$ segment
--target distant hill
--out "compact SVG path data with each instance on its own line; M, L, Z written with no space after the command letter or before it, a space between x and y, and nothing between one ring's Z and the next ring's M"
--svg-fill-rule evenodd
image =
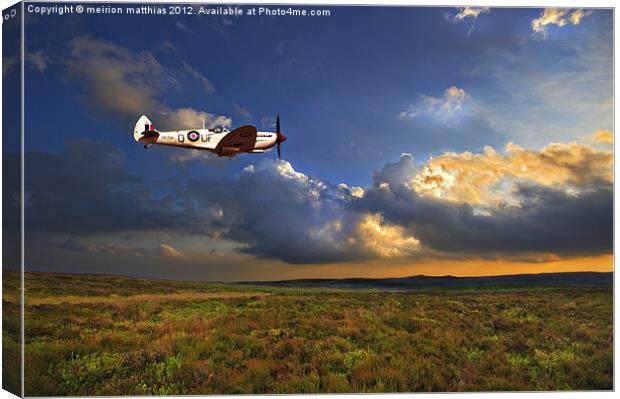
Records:
M270 281L249 281L239 282L243 284L291 287L322 287L356 289L411 290L419 290L445 288L478 287L493 286L568 286L591 287L613 287L613 272L567 272L561 273L526 274L474 277L430 276L420 275L398 278L355 278L333 279L305 279Z

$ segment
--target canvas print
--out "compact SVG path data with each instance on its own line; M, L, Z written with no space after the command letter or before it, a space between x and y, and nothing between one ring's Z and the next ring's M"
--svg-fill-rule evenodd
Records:
M24 2L9 6L3 12L3 171L2 388L20 396L85 396L614 390L613 379L613 8L456 7L182 3Z

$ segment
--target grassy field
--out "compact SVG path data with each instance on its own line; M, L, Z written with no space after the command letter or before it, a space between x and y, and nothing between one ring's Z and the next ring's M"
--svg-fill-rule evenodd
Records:
M613 388L612 317L612 289L579 288L450 290L408 293L255 287L236 285L145 280L117 277L28 273L26 277L26 316L25 383L27 396L259 393L468 391L527 390L607 390ZM4 311L15 311L14 288L18 286L18 275L4 272ZM5 318L3 336L4 348L16 348L14 318Z

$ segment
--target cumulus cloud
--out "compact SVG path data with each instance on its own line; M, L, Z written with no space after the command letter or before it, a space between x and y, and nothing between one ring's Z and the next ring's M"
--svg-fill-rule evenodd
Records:
M443 117L448 117L456 113L462 109L467 97L465 90L455 86L451 86L445 90L442 97L438 98L421 94L417 102L411 105L404 111L399 114L399 119L413 119L423 114L432 115Z
M336 192L342 197L352 196L353 197L362 198L364 194L365 190L361 187L357 186L348 186L348 185L344 183L340 183L336 188Z
M474 206L491 207L502 205L517 205L518 198L514 194L522 184L532 184L548 187L555 187L569 194L575 195L602 184L611 184L613 177L613 153L609 151L599 151L587 145L572 142L567 144L553 143L539 151L529 150L509 142L504 149L504 154L498 154L491 146L486 146L480 155L469 152L457 153L446 153L430 159L413 179L410 184L420 195L470 204Z
M581 9L577 9L571 12L571 9L561 8L547 8L541 12L540 16L531 21L531 25L533 32L543 38L546 38L548 34L548 27L552 25L562 27L568 24L578 25L584 17L590 15L593 11L584 11Z
M187 129L201 126L203 120L209 125L221 124L230 125L230 118L188 108L171 108L161 100L162 94L168 89L177 89L181 87L179 81L148 51L134 51L107 41L86 37L78 37L71 42L71 53L67 64L69 76L79 79L86 93L83 97L83 101L100 110L134 119L143 114L148 114L157 126L164 128ZM206 89L211 87L209 81L194 69L194 77L202 82Z
M354 244L357 237L370 252L380 258L399 258L417 254L420 250L420 241L406 231L404 227L397 225L391 225L385 222L381 213L376 213L372 214L366 214L361 217L357 225L356 237L350 237L349 241Z
M455 203L422 197L412 190L403 185L388 190L375 188L367 193L358 206L369 212L381 212L386 222L402 226L419 240L424 250L429 251L436 257L457 257L478 256L488 258L502 257L527 258L534 254L554 254L560 256L591 255L612 252L613 210L613 199L611 186L607 186L576 196L551 188L533 185L522 185L513 193L522 205L518 207L499 207L486 214L477 213L471 205Z
M28 200L26 227L38 236L57 237L78 236L82 238L126 234L161 234L151 251L162 256L179 258L179 253L208 253L212 244L199 244L210 240L231 243L230 252L298 264L386 259L453 258L473 256L484 258L508 257L523 259L609 254L612 250L613 207L612 152L577 143L551 144L537 152L509 143L501 154L488 146L483 153L446 153L417 165L410 154L404 153L397 162L386 164L373 174L371 186L363 188L342 184L335 185L300 172L286 161L265 159L249 166L232 179L216 176L190 176L174 182L166 195L155 195L147 183L128 172L122 152L108 145L84 140L67 141L65 152L57 154L27 153L26 183ZM104 252L131 253L107 238L90 249ZM172 247L170 237L182 237L185 251ZM49 212L49 204L54 204L54 212Z

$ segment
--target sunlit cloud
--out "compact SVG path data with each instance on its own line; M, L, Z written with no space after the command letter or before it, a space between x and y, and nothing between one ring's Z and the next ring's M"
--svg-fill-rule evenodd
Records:
M358 239L376 256L380 258L396 258L408 256L420 251L420 242L402 227L388 224L383 221L383 216L379 213L363 215L357 225L357 238L353 237L349 237L350 242L355 243Z
M468 18L476 19L481 13L486 13L490 12L490 7L461 7L463 8L458 8L459 12L453 16L453 21L462 21Z
M337 187L338 192L342 195L346 196L347 195L359 198L362 198L364 194L365 190L361 187L357 186L348 186L348 185L344 183L340 183Z
M553 143L539 151L529 150L512 143L507 144L502 155L489 146L485 146L483 153L476 154L471 152L455 153L447 153L431 159L422 167L421 172L413 178L412 185L419 194L483 207L495 207L503 205L520 205L514 195L519 185L527 182L547 187L552 187L573 194L588 190L598 182L611 183L613 176L613 152L598 150L586 145L572 142L567 144ZM598 133L603 139L607 139L608 134Z
M539 17L531 21L531 25L533 32L543 38L546 38L548 34L548 27L552 25L562 27L568 24L578 25L584 17L590 15L593 11L583 11L582 9L578 9L571 12L571 9L559 8L547 8L541 13Z
M350 186L345 183L335 185L300 171L287 161L268 159L247 166L232 179L210 176L193 176L173 182L168 196L157 196L125 166L122 153L112 147L82 140L68 143L66 151L57 155L26 154L29 167L29 230L51 240L70 235L95 243L96 247L80 246L64 247L75 252L112 251L132 257L137 252L123 251L123 246L108 246L108 237L131 232L134 242L152 243L155 236L160 247L143 247L143 255L189 259L191 254L210 254L214 242L227 243L223 256L230 253L294 264L324 264L386 259L453 259L467 257L526 261L609 254L612 246L613 152L578 143L553 143L538 151L508 143L501 153L487 146L482 153L447 152L417 165L410 153L404 153L397 162L386 164L372 175L372 184L367 187ZM182 251L171 244L172 236L184 243ZM48 203L57 203L54 214L48 213ZM85 150L98 147L96 155Z
M461 7L457 8L458 12L450 17L450 20L454 23L462 22L470 20L470 26L468 30L468 35L470 35L475 27L475 23L480 14L487 13L491 12L489 7Z
M613 144L613 133L607 130L598 130L586 138L590 141L595 144Z

